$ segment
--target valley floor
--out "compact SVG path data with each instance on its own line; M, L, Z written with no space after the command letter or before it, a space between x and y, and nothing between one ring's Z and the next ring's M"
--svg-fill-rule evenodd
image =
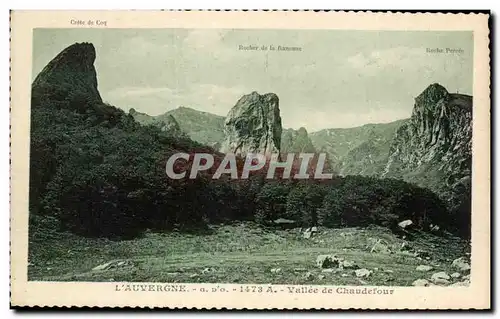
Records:
M387 229L379 227L331 229L321 229L309 239L304 239L300 230L284 230L264 229L250 223L212 226L212 232L206 235L178 233L146 233L142 238L126 241L113 241L105 239L89 239L66 234L52 240L30 242L28 278L33 281L111 281L201 283L305 284L348 285L411 286L416 279L429 279L433 273L444 271L450 274L457 272L451 266L453 260L470 253L470 245L466 241L450 236L441 237L426 233L418 233L411 242L398 238ZM316 266L316 257L323 254L334 254L371 271L368 277L357 278L354 270L342 269L324 270ZM418 265L432 265L432 270L425 272L415 271ZM451 278L449 284L462 280Z

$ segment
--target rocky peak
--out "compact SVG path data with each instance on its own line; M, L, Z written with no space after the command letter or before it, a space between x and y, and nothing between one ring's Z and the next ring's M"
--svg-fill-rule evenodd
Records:
M433 103L437 103L440 100L447 97L449 93L448 92L444 87L437 83L435 83L428 86L416 99L416 108L423 105L432 105Z
M416 98L412 115L409 121L402 125L398 130L390 148L388 161L382 176L404 178L422 186L427 187L441 194L455 188L456 183L470 176L471 170L472 112L472 97L460 94L451 94L442 86L438 84L432 84L427 88Z
M92 43L83 43L76 43L68 47L62 51L53 59L48 64L38 75L35 79L33 83L32 89L38 93L47 94L53 94L57 91L56 98L58 98L77 93L85 95L87 99L103 102L98 91L97 76L94 64L96 57L96 51Z
M269 93L261 95L255 91L240 98L234 107L229 111L224 124L225 139L222 145L221 151L244 155L248 152L266 154L279 153L281 140L282 128L279 106L279 99L277 95L273 93Z
M457 136L466 137L470 140L471 134L472 106L472 97L459 94L451 94L442 86L438 84L432 84L427 88L416 98L412 116L408 125L414 135L418 136L423 147L431 147L436 144L446 149L455 147L457 143L461 143L457 140Z

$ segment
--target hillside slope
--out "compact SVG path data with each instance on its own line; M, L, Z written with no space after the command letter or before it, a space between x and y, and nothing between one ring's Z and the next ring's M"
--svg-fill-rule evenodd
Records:
M224 132L223 130L225 118L211 113L199 111L191 108L182 106L157 116L151 116L147 114L135 111L133 108L129 112L134 118L138 122L145 125L154 123L164 121L171 116L177 121L182 132L184 132L193 140L205 145L212 146L217 149L218 149L224 138Z
M338 128L326 129L315 132L309 134L313 144L317 149L326 151L337 170L342 174L370 174L373 170L371 160L364 162L364 156L378 157L378 153L385 153L386 143L391 141L397 129L408 120L400 120L395 122L380 124L367 124L359 127L347 128ZM355 153L349 154L352 150ZM362 170L369 170L367 172Z

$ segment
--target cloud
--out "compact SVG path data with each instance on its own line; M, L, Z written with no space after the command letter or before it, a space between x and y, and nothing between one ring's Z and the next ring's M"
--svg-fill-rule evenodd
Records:
M428 53L425 47L416 48L404 47L396 47L382 50L377 50L366 53L361 52L347 58L348 65L357 70L364 75L376 75L385 71L397 71L400 73L406 72L433 73L439 69L449 72L453 72L460 73L461 66L464 62L464 57L458 54L434 53Z
M355 55L348 57L347 62L353 68L358 69L363 71L363 73L373 74L388 68L394 68L405 69L409 67L413 68L415 65L415 59L420 59L425 52L421 48L417 49L405 47L397 47L383 50L378 50L366 53L361 52Z

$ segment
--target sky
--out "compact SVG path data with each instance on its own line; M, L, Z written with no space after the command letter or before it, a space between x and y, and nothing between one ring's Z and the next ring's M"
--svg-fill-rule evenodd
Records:
M225 116L242 95L256 91L261 94L272 92L278 94L283 127L290 128L304 127L310 132L328 128L353 127L371 123L384 123L410 117L415 98L430 84L439 83L451 91L472 95L473 45L473 32L398 31L305 30L183 29L35 29L33 36L33 79L51 59L68 46L76 42L90 42L94 44L97 55L95 63L99 90L104 101L127 111L132 108L150 115L158 115L181 106ZM268 50L241 50L240 46L266 46ZM293 51L278 50L278 46L301 48ZM447 48L456 50L447 53Z

